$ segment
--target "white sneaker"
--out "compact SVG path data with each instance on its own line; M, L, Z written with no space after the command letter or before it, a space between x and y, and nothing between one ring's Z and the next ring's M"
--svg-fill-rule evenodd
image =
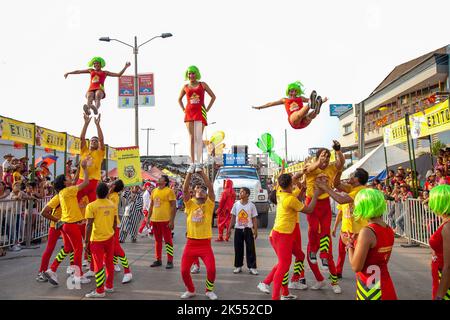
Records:
M242 271L242 267L238 267L234 269L233 272L235 274L243 272Z
M198 173L203 171L203 164L199 163L195 165L195 172Z
M59 283L58 284L57 274L50 269L49 269L43 273L45 276L52 285L58 285Z
M75 271L73 267L70 265L69 265L66 270L66 272L68 275L72 275Z
M314 290L318 290L324 288L326 286L326 282L324 281L317 281L312 287L311 285L311 289Z
M102 293L97 293L95 290L85 295L86 298L101 298L105 297L105 293L104 292Z
M295 295L290 294L286 296L283 296L282 294L281 299L282 300L293 300L297 299L297 296Z
M204 294L211 300L217 300L218 298L218 296L212 291L208 291Z
M200 271L200 266L196 264L193 264L191 268L191 271L189 271L193 274L198 274Z
M112 293L114 292L114 288L109 288L105 286L105 292Z
M89 264L90 263L86 260L83 260L82 265L83 267L87 267Z
M114 267L114 271L116 272L120 272L121 270L120 266L117 264L115 264Z
M308 288L308 286L306 284L299 281L295 281L293 282L289 282L288 287L289 289L300 290L304 290Z
M123 284L131 282L132 278L132 274L131 273L127 273L126 275L125 273L122 281Z
M269 285L266 284L262 282L260 282L257 286L258 289L262 292L268 294L270 294L270 289Z
M250 268L249 271L250 274L254 275L258 275L259 274L257 270L258 269Z
M339 294L343 292L342 291L341 287L337 284L333 285L331 285L332 289L335 294Z
M191 292L187 291L183 293L180 297L182 299L188 299L193 297L196 296L195 292Z
M93 277L95 276L95 272L91 270L87 271L89 272L84 273L84 277L89 278L89 277Z

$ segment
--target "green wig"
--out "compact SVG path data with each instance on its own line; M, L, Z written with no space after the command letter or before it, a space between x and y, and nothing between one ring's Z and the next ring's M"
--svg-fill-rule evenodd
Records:
M429 201L428 203L430 208L435 214L440 215L450 215L450 185L439 185L433 188L432 188L429 194Z
M191 73L195 73L196 77L196 80L200 80L201 79L201 75L199 70L196 66L192 65L187 68L185 75L185 80L187 80L189 79L188 74Z
M88 64L88 67L92 67L94 63L95 62L99 62L102 68L105 67L106 64L104 59L100 57L97 56L97 57L92 58Z
M357 194L354 201L354 208L353 213L356 220L363 219L367 220L375 218L380 217L386 212L387 208L384 196L382 192L376 189L367 188L360 191Z
M287 88L286 92L286 96L289 96L289 91L291 90L295 90L297 91L297 95L295 96L300 97L303 93L304 95L303 84L299 81L295 81L297 82L290 83Z

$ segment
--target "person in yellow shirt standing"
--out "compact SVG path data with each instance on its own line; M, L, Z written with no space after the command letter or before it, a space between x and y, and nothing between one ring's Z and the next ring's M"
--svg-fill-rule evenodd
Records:
M290 300L298 298L294 295L288 294L287 288L289 269L291 263L295 238L295 229L298 217L298 212L302 212L308 214L312 212L316 204L320 190L314 187L312 199L307 206L300 202L297 197L292 194L293 188L293 181L290 174L281 174L278 179L278 184L281 189L277 194L277 210L274 225L269 237L269 239L275 251L278 258L278 262L274 267L266 279L273 277L273 283L272 300ZM262 281L258 286L258 289L266 293L270 293L268 289ZM284 295L280 295L282 287Z
M96 200L96 188L98 183L101 179L101 167L105 154L104 137L100 125L100 121L101 115L94 119L95 125L96 123L98 137L91 137L88 148L85 137L87 129L92 118L85 114L84 115L84 125L80 136L81 144L81 148L80 161L87 159L87 169L89 172L89 182L87 188L78 193L78 200L82 199L87 194L90 203ZM84 181L80 179L77 183L78 185ZM81 175L85 169L82 169Z
M176 213L176 196L173 190L169 186L169 179L167 175L162 175L158 182L158 187L153 190L151 194L151 203L149 211L149 216L152 223L155 242L155 251L156 261L154 261L150 267L157 267L162 265L162 240L164 239L167 256L167 262L166 269L173 269L173 243L171 231L174 229L174 221Z
M62 223L62 230L67 236L68 242L69 240L74 253L74 279L76 283L89 283L91 280L83 276L82 265L82 256L83 250L82 235L80 230L80 226L84 219L78 204L77 194L86 187L88 186L89 180L89 175L87 169L87 160L83 160L80 165L84 170L84 181L78 185L73 185L72 179L70 177L63 175L58 176L55 180L54 185L56 191L58 191L59 203L61 207L61 218L55 226L55 230L61 228ZM57 263L53 263L51 267L44 274L45 276L52 285L58 285L57 275L56 272L58 265Z
M310 289L318 290L325 286L326 284L317 264L317 253L320 248L320 257L323 270L329 271L330 275L331 285L333 292L337 294L341 293L341 289L338 283L337 273L332 254L332 244L330 232L331 226L332 215L330 202L328 193L324 193L318 199L316 207L311 214L307 216L309 226L308 231L307 259L310 267L317 281ZM343 168L345 161L344 157L340 149L340 145L338 141L333 141L333 148L336 154L336 162L330 164L331 151L323 147L316 152L315 162L306 165L305 169L307 189L306 194L306 205L311 201L316 180L319 175L324 175L328 177L328 184L333 183L335 175Z
M197 183L194 187L194 197L190 197L189 189L193 173L196 169L194 164L188 169L183 188L183 199L185 204L185 208L187 229L187 241L183 253L181 261L181 273L183 281L187 289L187 291L181 295L181 299L186 299L196 296L195 289L190 272L190 269L193 263L200 258L205 263L207 275L206 284L206 295L209 299L214 300L218 298L214 291L214 283L216 275L215 258L211 245L212 231L212 222L215 203L215 196L212 183L202 170L200 173L204 183Z
M335 191L327 185L324 185L323 189L337 202L340 204L342 212L342 223L340 236L342 241L346 238L356 239L361 229L369 224L366 219L355 220L353 217L354 200L359 191L365 189L369 178L369 175L367 171L361 168L357 168L355 172L350 175L349 184L342 183L340 179L341 175L341 171L336 175L334 181L334 185L337 190L344 192L345 193L339 193ZM337 274L342 274L343 260L338 263Z
M96 283L96 289L90 293L86 294L85 297L92 298L105 297L105 292L113 292L114 266L113 262L114 250L114 236L117 224L118 214L118 208L111 200L107 199L109 188L105 183L99 183L96 189L97 200L89 204L86 208L86 215L87 221L85 243L89 246L94 263L94 267Z

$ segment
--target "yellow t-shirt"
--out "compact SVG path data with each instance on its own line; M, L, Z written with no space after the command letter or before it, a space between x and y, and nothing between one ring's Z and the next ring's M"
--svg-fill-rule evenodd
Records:
M282 199L287 195L291 195L289 193L283 192L282 188L278 186L276 190L277 203L281 203ZM294 197L298 198L299 195L301 190L299 188L295 187L294 188L292 194ZM296 223L299 223L299 216L297 213L297 218Z
M114 225L114 218L118 215L118 211L114 203L107 199L97 199L97 200L87 205L86 210L86 219L94 219L90 241L104 241L109 239L113 236L115 231L113 227Z
M22 176L19 172L15 171L13 174L13 182L17 182L20 181L18 182L22 181Z
M276 215L273 230L274 230L280 233L291 234L294 230L295 226L298 221L298 214L305 206L294 196L290 193L280 192L280 202L278 202L277 207Z
M332 187L334 178L336 175L338 171L334 163L333 163L323 170L317 168L317 169L312 172L307 174L306 177L307 190L306 193L307 197L312 198L314 193L314 189L315 181L318 175L320 174L324 174L328 176L328 178L329 186ZM326 193L319 195L318 199L325 199L329 197L330 196Z
M354 220L353 213L354 203L350 203L341 205L342 211L342 221L341 232L349 232L354 234L358 234L362 228L369 224L368 223L367 220L361 219L357 221ZM347 194L354 200L358 192L367 187L363 186L359 186L351 189L351 191Z
M80 198L79 207L81 212L83 216L84 218L85 216L86 208L89 203L89 198L86 196L84 196L81 200Z
M52 197L52 198L47 204L47 206L53 209L52 212L52 216L60 220L62 212L58 195L56 195ZM50 227L55 227L55 222L53 221L50 222Z
M86 145L81 151L80 160L88 159L87 167L89 178L89 180L101 180L101 167L105 154L105 150L98 149L96 150L90 150ZM84 179L84 170L85 169L81 168L80 179Z
M168 187L162 188L164 189L156 188L151 192L151 200L153 204L153 209L151 217L151 221L157 222L161 222L170 221L171 216L172 212L170 201L176 201L176 197L174 191Z
M198 204L194 198L193 198L186 202L185 203L185 212L187 216L187 238L194 239L208 239L212 238L212 221L215 202L208 198L204 204Z
M119 205L120 201L119 196L117 192L114 192L110 194L109 193L108 198L111 202L112 201L117 209L119 208ZM118 215L117 217L117 223L118 227L120 224L120 220Z
M78 190L78 186L71 186L65 188L59 192L59 199L61 207L62 213L61 217L61 221L68 223L72 223L82 221L84 218L79 207L77 197Z

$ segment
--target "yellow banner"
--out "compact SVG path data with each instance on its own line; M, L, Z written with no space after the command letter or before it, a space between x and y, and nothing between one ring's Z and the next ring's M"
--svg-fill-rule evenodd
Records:
M417 112L409 117L410 125L410 133L412 138L415 139L434 134L450 130L450 119L449 100L445 101L425 110L424 112ZM384 146L390 146L405 142L407 139L407 135L405 119L402 119L384 127L383 126Z
M60 151L65 151L65 133L58 132L48 129L41 127L36 126L36 146L40 146L46 148L48 148Z
M117 161L117 153L116 148L114 148L110 146L108 146L108 154L106 154L106 151L105 154L105 160L107 155L108 157L108 161L109 160Z
M81 139L77 137L70 135L68 135L67 138L67 151L71 154L80 154L81 152Z
M34 125L32 124L22 122L11 119L4 117L0 117L0 139L8 140L33 145L34 141Z
M118 178L122 180L125 186L129 186L142 185L141 167L140 158L139 147L129 147L127 148L116 148L117 158Z

